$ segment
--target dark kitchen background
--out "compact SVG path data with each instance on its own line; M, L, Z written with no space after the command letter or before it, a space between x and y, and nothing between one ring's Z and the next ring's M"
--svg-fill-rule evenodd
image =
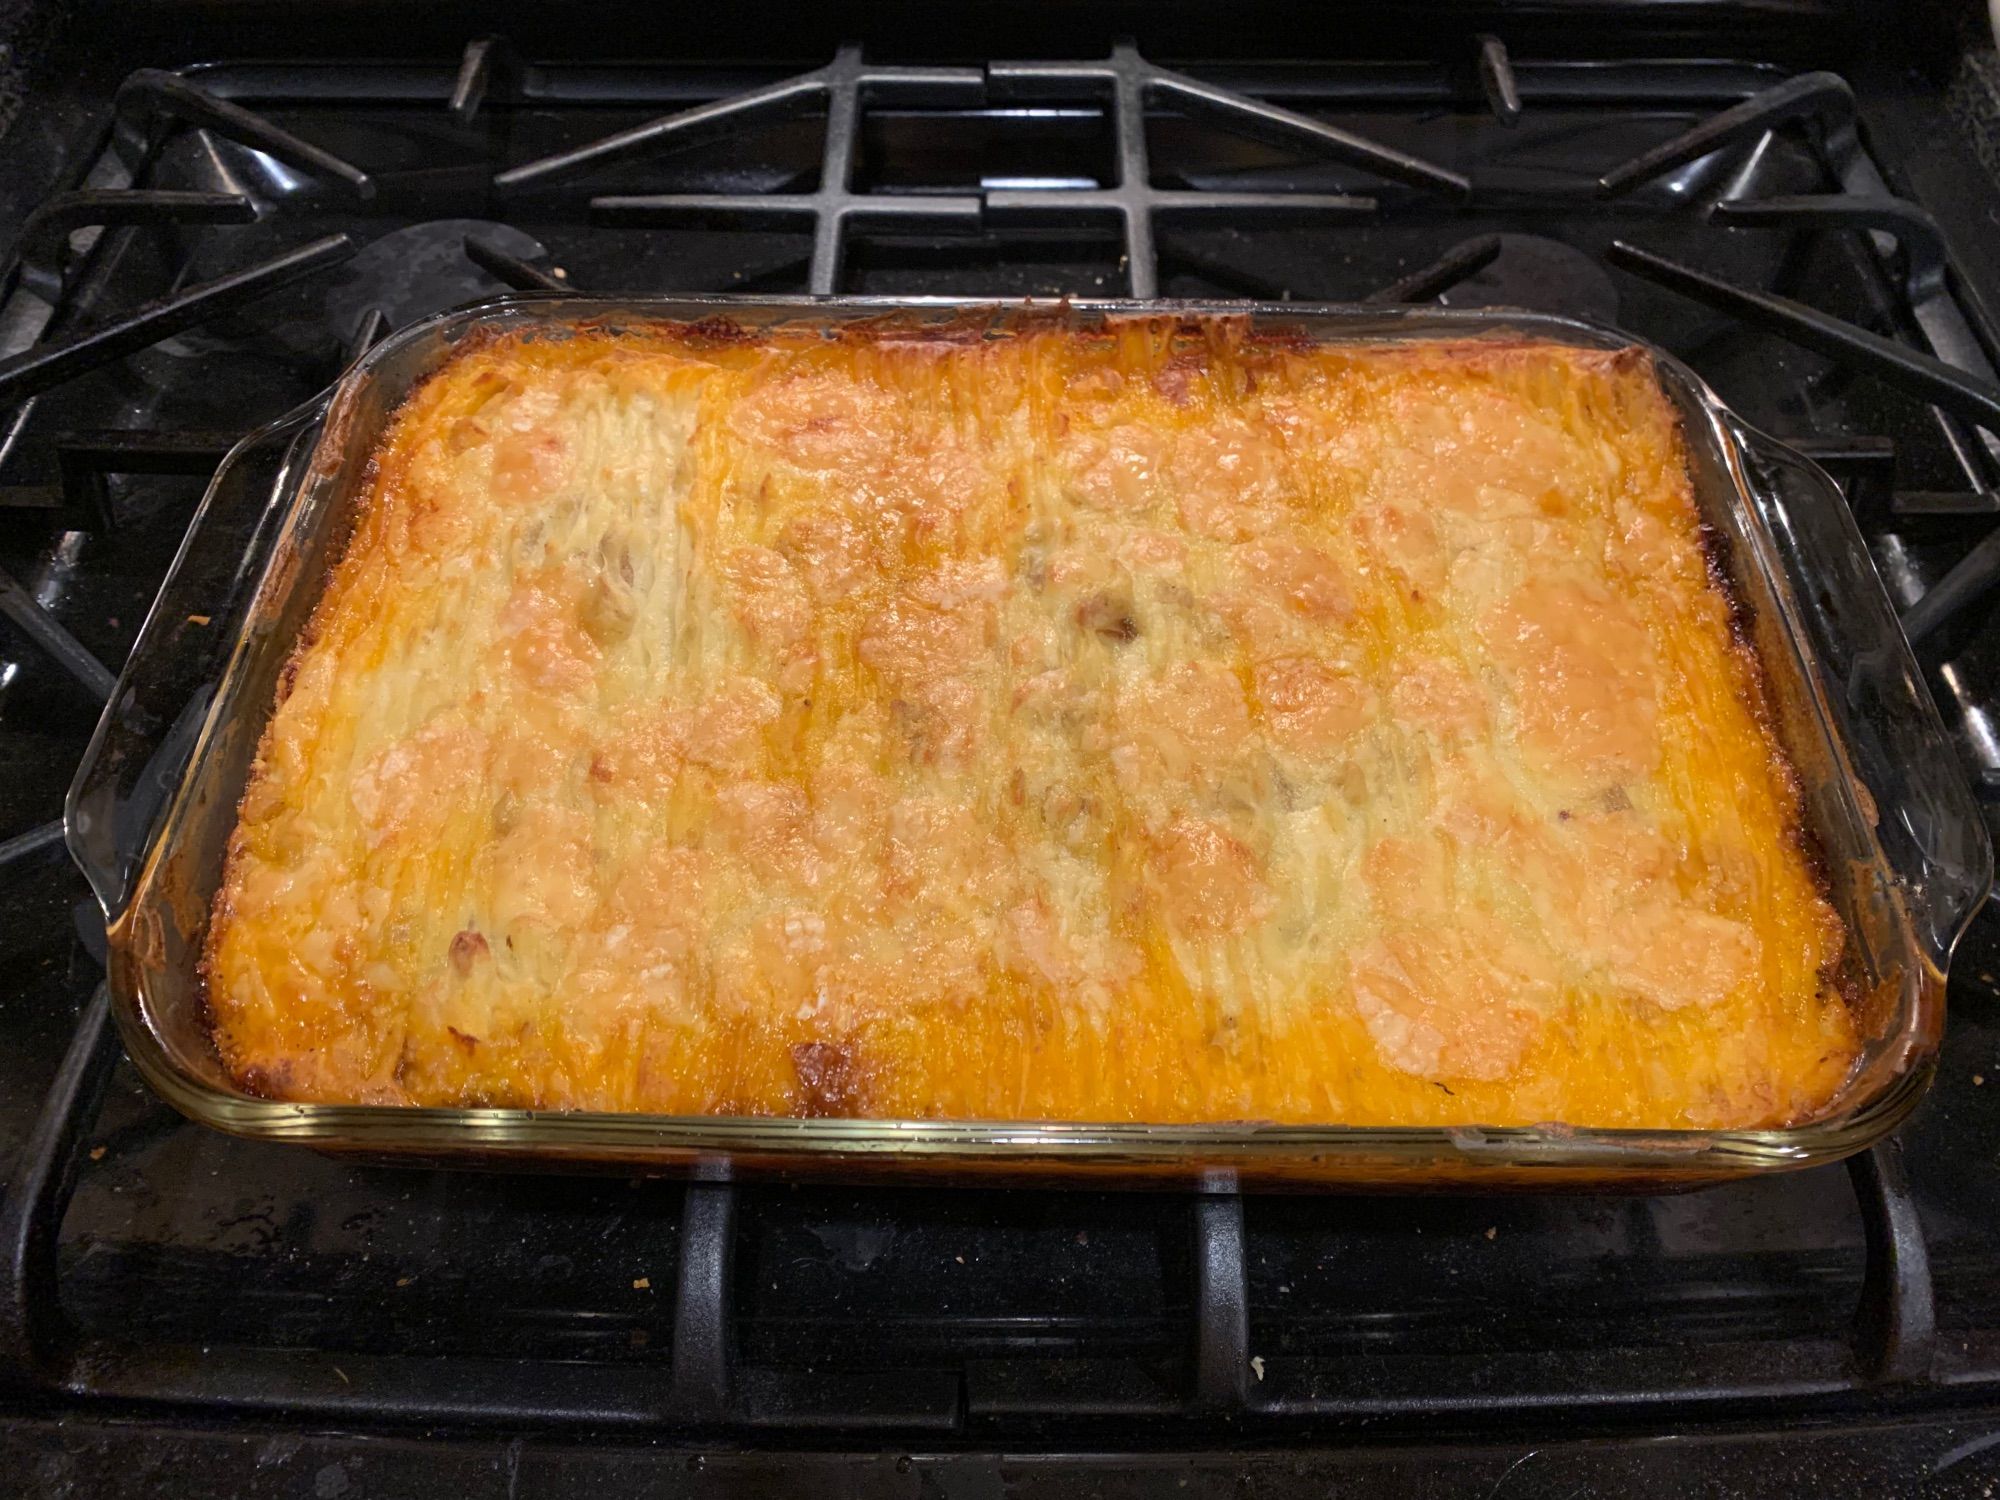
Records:
M1936 1087L1898 1139L1851 1164L1668 1197L1259 1197L642 1183L364 1168L187 1125L120 1064L98 991L103 929L59 838L62 794L210 471L237 437L308 398L385 330L510 286L591 290L1149 295L1521 305L1608 321L1680 354L1750 421L1814 454L1843 485L1981 799L2000 809L2000 382L2000 75L1982 7L1803 0L1494 3L434 6L194 2L0 6L0 822L0 1493L351 1497L641 1491L665 1495L1991 1495L2000 1468L2000 918L1982 916L1958 952Z

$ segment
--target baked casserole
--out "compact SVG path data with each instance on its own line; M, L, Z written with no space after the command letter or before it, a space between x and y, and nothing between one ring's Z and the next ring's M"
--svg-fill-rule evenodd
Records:
M241 1086L276 1099L650 1112L1094 1121L1743 1127L1801 1120L1835 1094L1860 1046L1840 968L1845 936L1817 881L1794 783L1698 519L1676 419L1646 357L1518 340L1362 346L1251 337L1238 322L1131 318L1103 330L766 332L671 324L474 340L408 400L377 453L354 533L288 670L244 800L206 942L206 994L220 1056Z

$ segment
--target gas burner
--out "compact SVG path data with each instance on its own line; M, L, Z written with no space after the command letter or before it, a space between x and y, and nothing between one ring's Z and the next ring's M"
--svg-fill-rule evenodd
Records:
M547 250L538 239L509 225L480 219L454 218L426 221L386 233L357 253L331 282L323 299L328 323L344 339L352 338L371 312L379 312L388 331L426 317L510 290L507 284L473 262L465 253L468 239L529 263L546 262Z
M1600 261L1561 241L1538 235L1504 232L1496 236L1499 251L1489 263L1441 293L1438 300L1445 306L1457 308L1509 307L1577 317L1608 326L1617 325L1621 303L1613 280Z

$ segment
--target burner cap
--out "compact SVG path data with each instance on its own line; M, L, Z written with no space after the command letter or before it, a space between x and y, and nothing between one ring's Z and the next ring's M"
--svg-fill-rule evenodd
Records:
M391 330L468 302L506 292L510 288L473 264L464 253L464 241L470 235L522 260L539 261L546 257L545 247L532 236L504 224L474 219L445 219L416 224L384 235L360 251L338 271L327 292L325 304L331 327L343 338L350 336L370 308L380 308Z
M1542 236L1502 233L1499 255L1487 266L1447 290L1439 299L1444 306L1459 308L1512 307L1583 318L1609 325L1616 324L1619 311L1618 291L1608 271L1593 257L1567 244Z

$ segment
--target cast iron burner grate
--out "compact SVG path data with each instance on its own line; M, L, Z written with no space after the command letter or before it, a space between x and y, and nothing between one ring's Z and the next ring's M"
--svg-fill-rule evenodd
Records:
M73 733L103 701L196 485L246 427L304 398L388 329L487 289L686 291L761 286L1013 295L1122 286L1137 297L1190 294L1582 307L1677 348L1754 420L1813 452L1844 481L1986 793L2000 792L2000 740L1987 725L2000 667L1986 629L2000 557L1993 461L2000 409L1975 298L1954 276L1950 238L1921 204L1893 194L1855 129L1864 108L1842 77L1735 63L1517 63L1486 34L1443 65L1163 68L1123 42L1102 59L928 67L876 64L852 46L806 73L541 64L486 36L451 66L332 62L135 71L15 240L0 314L0 496L42 550L2 544L0 729L37 712ZM2000 1250L1959 1230L1934 1243L1895 1142L1851 1163L1860 1246L1817 1176L1725 1190L1777 1213L1714 1287L1662 1248L1665 1235L1724 1222L1667 1206L1391 1206L1249 1205L1229 1194L1158 1198L802 1194L693 1182L671 1223L605 1205L606 1188L478 1187L297 1159L194 1132L115 1077L119 1053L101 986L89 995L0 1203L0 1379L41 1400L152 1403L295 1418L546 1427L1045 1436L1134 1423L1278 1434L1335 1419L1420 1429L1585 1413L1590 1421L1840 1411L2000 1384L2000 1312L1980 1293ZM325 1310L264 1251L315 1245L318 1203L291 1179L308 1172L350 1210L336 1241L416 1191L462 1203L496 1241L531 1241L569 1213L673 1267L629 1282L646 1311L580 1306L572 1320L502 1314L485 1342L479 1286L461 1283L414 1322L369 1309L473 1254L494 1285L568 1296L567 1251L515 1279L505 1250L458 1243L404 1249L393 1285L345 1250L305 1271L351 1293ZM1508 1224L1554 1287L1523 1321L1487 1305L1479 1351L1454 1344L1463 1310L1434 1280L1385 1283L1381 1308L1343 1309L1315 1247L1378 1236L1388 1263L1426 1264L1425 1227L1458 1237L1473 1217L1497 1222L1438 1261L1454 1279ZM32 776L3 797L21 831L0 844L0 872L42 881L61 827ZM1560 1262L1555 1236L1592 1235L1639 1270L1623 1304L1589 1262ZM181 1223L204 1199L199 1167L257 1185L265 1209ZM893 1312L871 1322L863 1286L882 1273ZM1986 1039L1977 1011L1953 1036Z

